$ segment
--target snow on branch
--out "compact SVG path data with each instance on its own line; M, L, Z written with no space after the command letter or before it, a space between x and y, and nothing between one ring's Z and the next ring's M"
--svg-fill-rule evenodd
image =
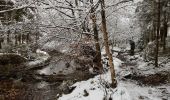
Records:
M55 7L58 8L64 9L75 10L84 11L81 9L76 8L71 5L71 7L64 6L60 6L54 5L56 6L51 6L44 9L54 9ZM44 2L40 2L42 3L49 6L50 4Z
M53 26L47 25L41 25L40 27L53 28L61 28L66 29L77 30L74 28L65 26L57 25Z
M14 11L26 8L35 8L31 6L30 7L31 3L30 5L24 5L19 7L6 10L4 10L0 11L0 13L4 13Z
M115 4L107 6L106 8L117 6L120 4L127 3L131 1L132 2L134 1L132 0L125 0L121 1Z

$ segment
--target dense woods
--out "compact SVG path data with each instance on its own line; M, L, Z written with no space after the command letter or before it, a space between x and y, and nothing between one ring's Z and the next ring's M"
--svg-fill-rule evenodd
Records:
M0 99L5 100L7 99L12 100L56 100L109 100L169 100L170 96L164 94L170 94L169 88L170 66L170 0L0 0ZM163 93L159 94L154 91L159 91ZM161 85L164 89L160 89ZM134 91L130 89L134 87Z

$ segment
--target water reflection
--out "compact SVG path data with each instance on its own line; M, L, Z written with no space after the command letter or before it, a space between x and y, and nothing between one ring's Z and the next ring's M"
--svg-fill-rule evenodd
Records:
M43 82L33 83L27 83L19 81L15 82L17 81L9 80L1 80L0 83L0 100L50 100L57 99L56 96L59 91L58 87L59 85L59 83L50 83L52 84L45 82L41 81Z

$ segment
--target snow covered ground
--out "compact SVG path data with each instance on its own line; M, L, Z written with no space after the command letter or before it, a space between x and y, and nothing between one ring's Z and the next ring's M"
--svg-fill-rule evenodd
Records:
M43 65L44 63L50 59L50 56L47 52L39 50L38 48L36 52L37 58L33 61L31 61L27 63L27 66L30 66L26 69L30 69L35 67L39 65Z
M72 93L65 95L61 95L63 96L58 99L61 100L169 100L170 98L170 86L165 85L161 86L154 87L144 86L140 86L132 82L119 81L118 84L117 88L113 89L109 87L107 87L107 82L110 82L110 73L106 73L106 74L96 76L95 78L89 79L90 80L75 83L73 86L76 86L76 88ZM87 92L87 93L85 92L86 90ZM113 99L108 99L111 98Z
M78 82L71 86L72 87L77 87L69 94L63 94L60 98L59 96L59 100L170 100L170 85L168 84L164 84L157 86L152 86L138 85L136 81L130 80L121 80L120 77L117 77L117 79L118 83L117 88L114 89L109 86L111 85L109 85L111 82L110 72L106 72L106 73L99 75L86 81L84 81ZM147 63L143 62L142 61L138 55L140 61L137 62L137 69L142 70L142 69L146 69L148 70L143 72L147 73L151 73L151 74L156 70L156 71L169 69L168 64L167 65L165 68L159 68L154 70L149 70L152 69L152 66L147 68ZM124 70L121 66L123 62L120 60L116 58L114 58L114 60L116 75L124 75L128 73L128 71L124 71Z

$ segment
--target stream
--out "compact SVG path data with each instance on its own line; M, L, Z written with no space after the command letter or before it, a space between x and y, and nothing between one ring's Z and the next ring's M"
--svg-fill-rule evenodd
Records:
M60 95L60 94L64 93L66 94L71 92L70 88L67 86L70 86L76 82L78 81L85 80L94 76L89 73L89 71L85 70L77 70L77 66L82 66L75 63L74 59L71 59L67 56L65 56L61 54L53 54L51 59L50 60L46 65L41 67L35 68L25 71L16 71L11 74L13 75L8 75L4 77L3 75L0 75L0 100L57 100L57 99ZM13 65L9 65L3 66L1 64L0 68L3 68L7 66L8 69L13 67ZM10 71L9 70L8 74L12 72ZM62 57L63 59L58 59Z

